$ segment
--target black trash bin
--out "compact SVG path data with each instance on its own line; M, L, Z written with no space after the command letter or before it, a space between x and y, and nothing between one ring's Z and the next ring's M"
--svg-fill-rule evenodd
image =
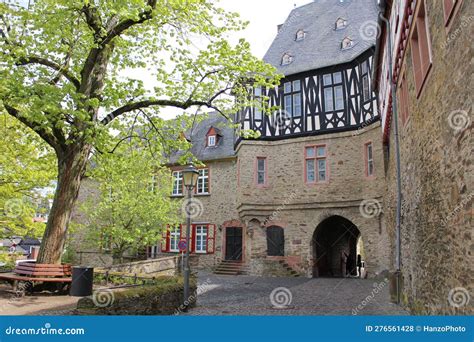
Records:
M76 266L72 268L72 281L70 293L71 296L84 297L92 295L93 283L93 268L91 267L80 266Z

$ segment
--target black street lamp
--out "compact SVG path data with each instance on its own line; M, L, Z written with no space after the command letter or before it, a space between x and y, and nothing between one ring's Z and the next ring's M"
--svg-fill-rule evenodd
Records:
M196 185L199 174L199 171L191 164L187 168L183 170L183 181L184 185L187 190L187 202L185 207L186 209L186 248L185 252L184 275L184 298L183 302L185 310L187 307L186 303L189 299L189 291L190 269L189 263L190 245L191 216L190 209L192 198L193 190Z

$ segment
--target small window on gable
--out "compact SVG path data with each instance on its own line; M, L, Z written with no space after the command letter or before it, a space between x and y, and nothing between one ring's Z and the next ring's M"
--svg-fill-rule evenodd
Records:
M347 20L346 20L343 18L338 18L336 21L335 25L335 29L338 30L345 28L347 25Z
M301 29L297 31L295 39L296 41L300 41L305 39L306 33L303 29Z
M281 65L288 65L292 63L293 61L293 56L291 54L287 53L285 53L282 57Z
M212 147L216 145L216 136L214 135L209 135L208 137L208 141L207 146Z
M206 147L216 147L222 137L220 130L214 127L211 127L207 133L206 136Z
M354 46L354 42L348 37L347 37L345 38L344 38L341 44L341 48L344 49L348 49Z

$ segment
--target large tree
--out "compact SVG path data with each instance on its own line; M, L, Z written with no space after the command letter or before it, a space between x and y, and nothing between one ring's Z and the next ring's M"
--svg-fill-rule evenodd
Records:
M229 32L242 29L245 25L235 13L226 13L207 0L38 0L32 1L29 8L0 4L0 100L6 112L32 129L53 148L57 157L57 187L38 260L42 263L59 263L64 246L66 231L91 152L96 151L107 152L109 138L120 128L123 118L137 113L151 120L164 107L173 107L185 110L214 109L227 116L237 111L236 106L246 104L241 101L234 102L230 95L244 96L248 79L261 86L275 84L274 69L252 56L247 42L241 40L234 46L227 41ZM156 85L153 90L147 89L140 80L124 76L145 69Z

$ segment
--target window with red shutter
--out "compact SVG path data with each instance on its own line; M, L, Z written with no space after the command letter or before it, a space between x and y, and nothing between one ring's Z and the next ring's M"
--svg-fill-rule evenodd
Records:
M432 64L430 43L427 25L427 21L425 7L425 1L422 0L415 21L415 25L411 41L411 51L413 63L414 75L417 92L417 98L420 94Z
M169 225L164 232L163 231L161 242L161 251L164 252L168 252L169 250Z
M212 224L210 224L209 226L208 224L207 241L207 253L209 254L213 254L215 250L215 243L216 229L216 225Z

